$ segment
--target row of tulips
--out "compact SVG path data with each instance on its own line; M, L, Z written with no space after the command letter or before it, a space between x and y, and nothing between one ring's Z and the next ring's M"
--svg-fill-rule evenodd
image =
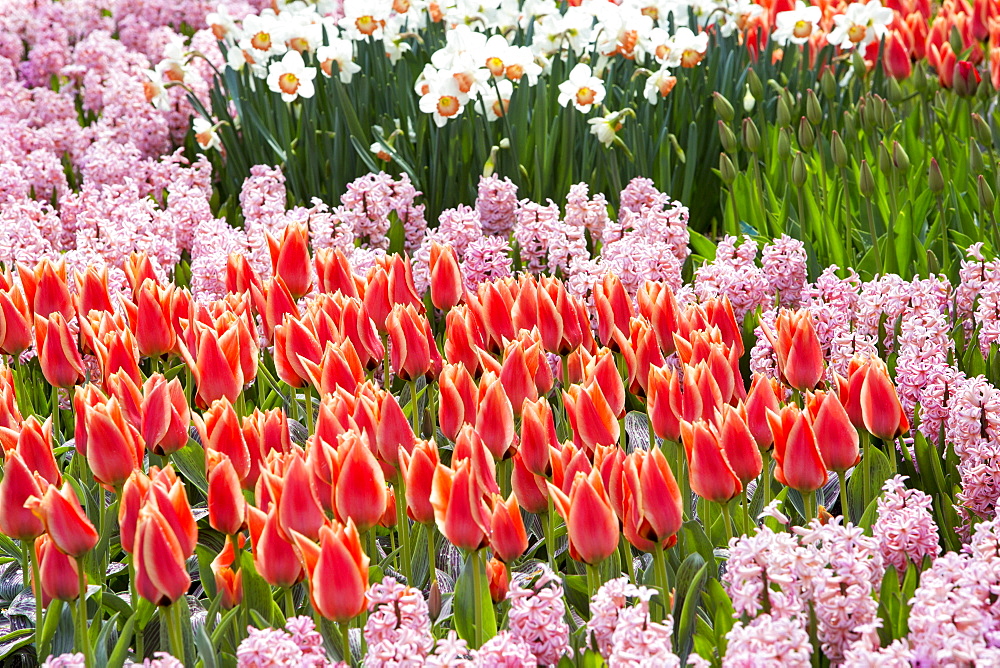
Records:
M766 333L777 353L779 379L743 375L743 332L726 298L680 307L669 285L647 281L633 299L613 273L594 286L595 329L589 307L557 278L527 276L484 282L467 292L454 249L437 245L431 250L429 294L418 294L407 257L383 255L364 277L354 274L342 250L309 252L305 227L292 224L269 242L272 275L263 280L240 255L230 256L223 300L196 303L186 288L161 280L143 256L132 256L126 268L132 299L110 295L106 272L76 274L72 291L62 265L48 260L3 276L0 351L13 357L0 376L0 440L4 449L0 533L23 544L25 578L36 584L36 647L43 657L52 645L46 615L60 615L59 601L75 601L76 645L88 665L150 654L142 631L157 607L171 653L190 662L196 657L185 618L193 580L187 563L194 555L215 577L200 576L210 602L198 651L232 657L247 628L310 612L323 632L335 621L343 635L329 646L351 663L350 628L363 623L368 585L386 573L426 589L433 614L478 649L497 631L497 606L513 568L540 558L566 577L584 576L588 595L622 572L655 586L653 621L663 620L678 592L681 564L703 544L724 544L736 528L748 531L760 506L792 494L805 522L821 514L816 494L833 471L841 478L841 511L847 513L845 472L865 457L897 456L896 439L909 428L885 365L876 358L853 364L847 379L827 372L820 343L808 312L783 311ZM456 586L442 587L437 565L456 549L467 555ZM872 505L881 482L868 467L863 476L863 508ZM118 560L128 563L127 587L113 573ZM117 617L105 618L108 600L123 600ZM636 413L647 429L628 428L626 413ZM118 626L120 641L111 646L104 628ZM575 641L582 650L591 639L582 631ZM39 373L52 389L39 393Z

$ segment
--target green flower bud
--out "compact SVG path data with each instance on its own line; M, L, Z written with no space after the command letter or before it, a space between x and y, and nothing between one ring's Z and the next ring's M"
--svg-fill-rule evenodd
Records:
M832 159L836 166L842 168L847 166L849 162L849 158L846 147L840 135L837 131L833 131L830 144Z
M867 73L867 67L865 63L863 55L860 52L860 50L854 49L852 56L852 66L854 70L854 76L860 80L864 79Z
M800 119L797 136L800 147L805 151L810 151L815 143L815 134L811 125L807 118L803 116Z
M888 101L882 98L880 106L880 116L881 126L885 131L889 131L895 124L895 115Z
M972 138L970 138L970 168L973 174L982 174L985 170L985 165L982 153L977 142Z
M866 160L862 160L860 169L859 184L859 189L863 197L869 198L875 193L875 180Z
M938 162L932 157L928 170L928 186L931 191L935 193L940 193L945 189L945 184Z
M857 136L857 127L856 129L857 112L853 113L845 110L843 114L843 135L849 140L854 140Z
M776 121L778 127L788 127L791 123L791 115L788 107L783 98L779 97L777 104Z
M990 212L994 209L995 199L994 194L986 180L981 173L978 177L978 181L977 186L979 202L984 212Z
M893 167L891 157L889 151L884 142L879 144L877 151L877 158L879 170L884 174L888 175Z
M729 157L725 152L720 153L719 164L720 176L724 184L728 186L732 185L737 175L735 167Z
M735 114L732 104L723 96L716 91L713 95L714 100L713 102L715 111L720 118L726 123L730 123L733 121Z
M863 99L859 106L859 110L863 126L866 130L870 131L875 128L878 122L878 117L877 102L873 99Z
M806 181L807 173L805 161L802 152L798 151L794 156L791 167L791 181L793 186L797 188L803 187Z
M783 161L788 160L791 156L791 140L792 134L790 128L785 127L780 130L777 146L778 157Z
M894 141L891 155L894 168L900 172L906 172L910 166L910 162L907 154L898 141Z
M718 123L720 142L724 150L728 153L734 153L738 147L735 135L731 128L721 120Z
M838 90L838 85L836 79L833 74L831 69L827 68L825 71L821 79L821 85L824 96L828 99L832 100L836 98Z
M744 118L742 128L742 141L745 148L752 153L757 153L760 148L760 133L751 118Z
M985 120L977 113L973 113L971 117L974 135L978 142L989 148L993 146L992 134L989 126Z
M890 76L887 82L887 98L891 104L899 104L903 98L903 92L897 80Z
M754 69L750 68L747 74L747 84L749 85L751 94L758 102L762 100L764 96L764 89L761 81Z
M823 116L822 108L818 99L815 93L812 89L807 90L806 103L806 116L810 123L817 127L822 122Z

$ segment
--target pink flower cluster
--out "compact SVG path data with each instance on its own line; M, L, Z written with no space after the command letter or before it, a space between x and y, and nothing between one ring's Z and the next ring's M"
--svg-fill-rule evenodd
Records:
M900 575L904 574L909 563L920 565L925 557L934 558L940 553L939 534L931 512L932 500L925 492L904 487L905 476L897 475L885 482L883 486L884 494L878 500L877 520L873 526L873 534L879 544L879 550L886 565L894 567Z
M301 668L322 668L343 665L331 663L326 657L322 637L316 629L314 623L310 618L302 616L288 619L284 630L280 629L257 629L250 626L248 633L237 649L238 667L243 668L268 668L282 666Z

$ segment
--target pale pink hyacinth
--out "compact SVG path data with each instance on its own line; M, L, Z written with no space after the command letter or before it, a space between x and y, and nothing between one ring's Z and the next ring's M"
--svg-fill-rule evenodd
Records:
M895 640L886 647L880 647L878 630L881 626L881 619L877 619L871 623L857 629L860 636L845 652L841 667L846 668L910 668L913 655L905 638Z
M609 665L636 668L644 666L661 666L665 668L680 668L680 659L671 651L672 645L673 619L669 613L662 622L652 622L649 613L649 601L655 593L653 589L645 587L634 587L633 594L637 599L636 604L620 609L611 640L612 647L608 658Z
M420 246L412 255L412 268L415 287L420 292L427 291L430 283L430 248L434 242L453 247L461 261L469 244L483 237L479 214L476 210L465 205L460 205L453 209L447 209L440 214L438 227L432 230L428 230Z
M956 286L954 296L955 314L957 318L962 321L967 335L972 331L975 322L972 317L976 310L976 302L984 281L988 268L992 269L997 265L996 261L987 262L982 253L983 242L977 242L968 247L966 251L966 256L961 262L959 273L959 284Z
M566 608L563 598L563 586L558 576L545 564L539 564L536 571L526 577L512 578L507 599L510 605L508 616L508 628L512 635L525 642L540 665L556 665L562 657L572 651L569 642L569 628L565 619Z
M759 317L760 325L754 329L755 344L750 351L750 369L752 373L759 373L772 378L778 378L777 363L777 358L774 350L764 332L763 326L770 327L773 331L777 316L777 310L772 308L762 311Z
M482 236L469 242L461 262L461 267L466 289L474 291L481 282L503 279L512 275L513 260L511 256L512 249L507 239L496 236Z
M347 190L341 197L341 201L350 217L356 238L366 240L373 248L388 248L388 233L391 223L389 215L394 204L394 182L391 176L383 172L377 174L368 174L358 178L347 185Z
M244 219L244 226L249 252L247 258L252 267L265 279L269 277L271 272L271 264L266 235L279 236L287 223L286 217L287 193L284 176L279 167L272 168L266 165L256 165L251 168L251 173L243 182L239 198Z
M979 333L979 346L985 358L989 356L991 347L1000 343L1000 266L992 262L986 265L983 277L978 294L978 302L975 312L975 320Z
M519 203L517 196L517 186L508 178L501 179L495 175L487 176L481 176L478 184L477 197L474 204L480 215L483 232L490 235L508 236L513 229L516 221L516 214Z
M526 270L536 274L550 268L549 257L550 253L560 253L558 245L560 241L565 243L565 236L558 206L549 199L547 206L525 199L520 201L516 214L513 236L518 245L521 261Z
M480 649L476 651L475 666L479 668L536 668L539 664L527 643L519 637L508 631L500 631L497 635L485 642Z
M427 604L419 590L398 583L394 578L386 576L380 583L375 583L370 586L367 593L369 615L364 628L364 637L369 646L382 645L388 647L405 640L405 644L421 657L426 657L433 648L434 644ZM381 662L371 665L383 665Z
M654 241L634 233L630 233L617 241L607 243L602 247L600 259L604 269L618 275L630 296L634 297L642 285L648 280L664 282L676 291L683 283L682 272L683 264L672 252L672 246L663 241Z
M398 180L393 183L392 188L391 204L404 231L404 249L408 252L412 252L420 246L427 229L427 222L425 216L425 205L416 201L423 194L415 188L407 174L403 172Z
M940 552L938 528L932 516L932 498L922 491L914 489L907 489L904 483L906 476L897 475L884 482L882 495L878 501L877 518L871 530L879 545L879 550L886 565L894 567L901 576L909 563L919 565L927 557L933 560Z
M199 225L196 232L194 246L191 253L191 285L192 293L198 301L211 301L222 297L226 291L225 281L226 267L230 253L246 253L248 246L246 236L244 232L229 225L225 220L213 218Z
M465 640L461 639L454 630L449 630L447 635L437 641L433 654L427 658L424 664L427 668L470 668L473 664L472 653Z
M784 235L763 247L761 255L762 270L769 286L770 294L775 295L782 306L793 307L798 305L807 281L807 272L806 255L803 242Z
M154 658L146 658L141 665L145 668L184 668L183 662L166 652L155 652Z
M629 602L629 598L636 596L638 590L636 586L631 584L626 576L606 581L590 601L590 618L587 623L588 634L593 637L599 651L604 658L609 658L613 645L612 637L617 626L620 612Z
M764 596L772 615L779 617L792 617L804 614L812 586L811 580L819 568L815 551L802 547L796 537L786 532L776 532L766 526L758 527L756 534L741 536L730 543L730 556L722 581L732 601L736 614L754 616L764 609Z
M901 319L899 335L897 341L896 384L901 404L912 422L915 407L922 402L922 394L932 379L937 377L943 369L950 368L949 360L950 354L954 352L954 340L950 337L951 326L949 320L941 312L924 312L918 311Z
M727 236L718 244L715 260L699 267L695 273L694 290L700 300L725 296L729 297L738 321L741 322L747 313L770 302L768 281L762 270L756 265L757 243L748 236L744 236L743 243L737 246L737 237Z
M1000 495L1000 469L991 463L1000 460L1000 392L982 376L967 379L956 387L954 397L946 424L946 437L959 459L958 469L963 489L955 496L961 513L970 525L973 517L992 519L996 513L997 500Z
M657 205L660 201L662 194L655 186L652 179L641 177L634 177L625 187L620 194L619 218L623 215L624 209L633 213L641 213L644 208Z
M85 668L85 657L83 653L66 653L56 656L51 656L42 664L42 668Z
M769 614L763 614L756 617L746 624L738 620L727 635L728 644L726 654L722 661L723 668L762 668L779 665L788 668L809 668L813 650L808 633L801 618L797 616L780 617Z
M334 665L326 657L322 639L311 619L301 616L288 619L284 630L270 628L264 629L248 628L248 635L241 642L237 650L237 668L273 668L281 666L300 668L326 668Z
M314 667L318 668L329 665L326 657L323 638L316 628L315 623L310 617L302 615L286 619L285 630L289 633L293 641L299 648L303 656L302 668Z
M921 391L919 410L919 422L918 429L929 442L936 444L942 444L944 428L949 415L956 390L965 381L965 375L950 364L937 369L931 374L927 383Z
M609 222L608 203L603 193L598 193L589 198L589 186L585 183L579 183L571 186L566 198L565 220L568 225L585 228L590 232L592 239L596 242L603 242L603 232L605 227Z

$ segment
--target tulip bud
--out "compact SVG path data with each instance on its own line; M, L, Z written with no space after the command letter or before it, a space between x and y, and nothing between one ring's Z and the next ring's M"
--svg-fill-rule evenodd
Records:
M896 121L894 112L887 99L879 98L879 121L881 129L887 132L891 131Z
M809 89L807 92L806 101L806 116L811 124L818 125L822 122L823 116L822 108L819 102L818 98L813 90Z
M725 152L720 153L719 163L720 177L725 185L730 186L733 184L737 176L736 170L732 162Z
M511 494L506 501L496 494L490 525L490 543L496 558L506 563L510 563L521 556L528 549L528 538L519 507L514 494Z
M807 179L807 171L804 158L801 151L796 151L795 156L792 162L791 173L791 181L794 187L799 188L803 187ZM800 212L800 216L804 216L804 212Z
M888 149L884 143L879 143L877 150L877 158L879 170L885 175L889 175L893 168L892 160Z
M789 160L791 158L792 136L791 128L785 127L779 130L779 133L777 145L777 154L780 160L785 161Z
M16 449L6 453L3 466L4 476L0 483L0 507L4 508L0 515L0 533L15 540L32 540L44 531L41 520L25 504L32 497L40 498L44 493L41 486Z
M221 595L220 606L224 609L229 610L242 602L243 595L242 578L242 570L234 571L232 567L235 557L232 541L227 540L222 550L211 563L211 568L216 588ZM239 538L242 548L245 538L242 534Z
M907 154L898 141L894 141L892 152L892 162L895 169L900 172L905 172L908 170L910 163Z
M723 96L717 92L713 92L713 105L717 114L725 124L731 123L734 117L734 110L731 103Z
M38 566L39 583L34 583L37 588L40 583L43 601L59 600L68 601L77 599L80 594L80 587L77 563L75 559L61 552L49 536L40 536L34 540L34 548Z
M338 453L341 457L341 468L335 487L335 506L337 517L342 521L353 520L359 531L365 531L377 524L385 509L387 491L384 474L366 442L366 437L356 432L348 432L339 437Z
M864 57L860 49L855 49L852 54L852 65L854 72L854 76L859 80L863 80L867 73L867 66L865 62Z
M760 134L753 120L749 118L744 118L742 126L742 141L745 149L753 153L757 153L760 148Z
M895 77L891 77L887 81L886 85L887 89L887 100L892 104L898 104L902 102L903 98L903 93L899 83Z
M985 170L985 165L982 153L978 143L971 137L969 141L970 147L970 171L975 174L982 174Z
M842 118L843 134L847 139L856 139L857 135L856 122L856 114L849 111L845 111Z
M837 167L842 168L846 167L849 162L849 157L843 140L837 131L832 131L831 140L830 144L832 160Z
M799 146L806 151L810 151L815 143L815 135L812 126L806 117L802 117L801 116L797 135Z
M718 126L721 146L726 153L734 153L737 149L736 137L729 125L726 124L722 121L718 121Z
M599 564L616 550L620 535L618 521L611 506L599 471L594 469L588 474L578 470L575 474L568 495L550 482L548 488L556 509L562 515L566 522L570 556L575 560L592 565Z
M456 463L454 469L439 464L434 474L431 497L437 526L446 539L458 548L472 551L479 549L487 543L490 520L489 513L484 497L484 490L473 472L473 462L467 459Z
M314 609L323 617L342 623L348 622L364 610L367 600L364 594L368 586L370 558L362 550L359 531L349 519L347 524L324 525L321 531L319 546L301 534L294 534L296 549L309 580L310 599Z
M995 201L995 197L993 192L983 175L979 174L977 182L977 191L980 205L984 212L991 212L993 209Z
M30 497L25 504L40 520L45 530L61 552L75 558L81 557L95 547L100 537L80 504L72 486L67 483L61 488L51 485L46 489L41 497Z
M278 529L277 508L273 506L268 514L252 506L248 506L248 520L253 548L254 564L257 571L269 585L279 587L290 587L302 579L303 569L297 557L295 548L281 535Z
M991 147L993 144L992 134L989 126L983 118L977 113L973 113L971 116L974 135L979 142L987 147Z
M875 194L875 183L873 175L868 165L867 160L862 160L860 168L859 189L863 197L870 198Z
M36 349L44 377L54 387L66 388L73 387L84 378L83 361L75 338L69 329L66 321L59 312L54 312L47 319L35 314Z
M981 81L981 77L976 67L968 61L963 60L956 63L954 67L953 80L953 89L955 93L961 97L971 97L975 95L979 87ZM955 51L960 54L960 49Z
M758 102L762 100L764 96L764 90L763 85L755 70L751 68L747 72L747 83L750 89L751 94Z
M430 291L432 303L440 310L446 311L460 302L465 291L457 254L454 248L450 246L443 246L436 242L432 242L430 250L429 268L430 276Z
M208 510L210 527L224 534L234 535L245 525L246 502L242 494L239 478L228 456L215 450L206 450L208 474Z
M312 286L312 263L309 256L308 243L308 230L305 224L298 223L288 224L282 233L280 240L266 233L273 275L283 280L293 298L298 299L308 293Z
M486 565L486 569L491 599L496 605L506 599L509 589L509 575L507 571L507 566L501 561L493 557Z
M791 125L791 112L783 97L779 97L777 101L776 122L777 127L784 128Z
M928 188L933 192L937 194L941 193L945 187L945 183L938 163L935 158L931 158L928 170Z
M831 68L826 68L822 76L820 82L825 98L832 100L837 97L838 89L838 84Z

